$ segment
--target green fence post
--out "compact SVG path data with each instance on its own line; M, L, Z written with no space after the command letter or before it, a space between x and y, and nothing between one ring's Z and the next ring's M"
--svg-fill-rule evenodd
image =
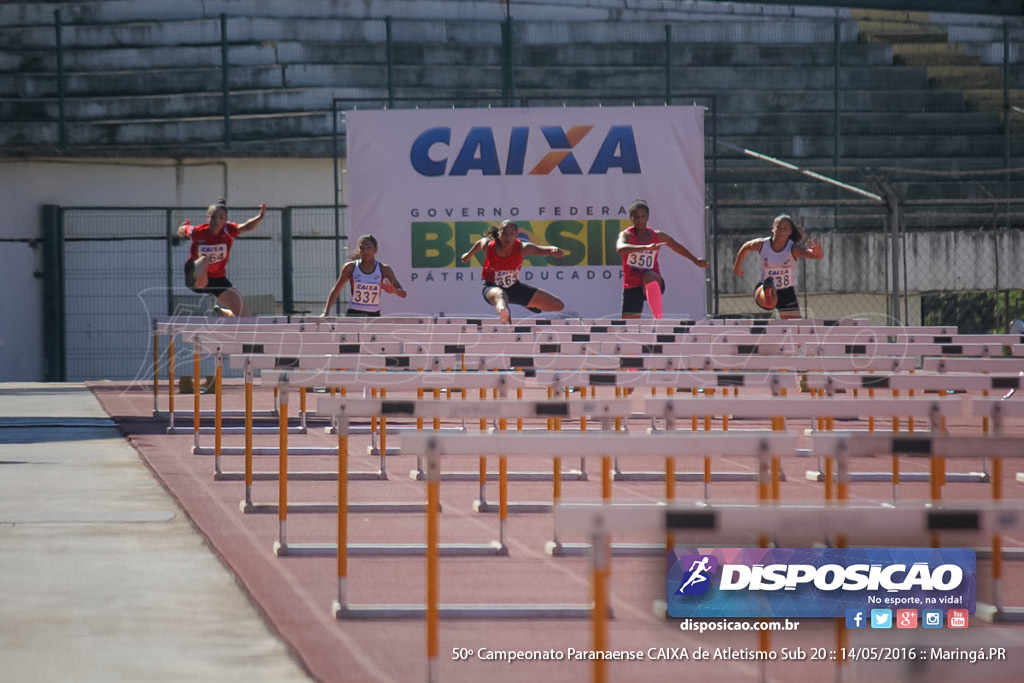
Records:
M1010 181L1011 139L1011 108L1010 95L1009 26L1005 21L1002 26L1003 30L1003 67L1002 71L1003 89L1004 157L1004 199L1007 200L1005 204L1004 218L1008 227L1010 223L1010 209L1009 200L1011 196Z
M665 57L665 103L671 105L672 80L671 82L672 62L671 44L672 36L671 25L666 24L664 27L665 39L664 43Z
M833 153L833 174L836 179L840 179L839 168L841 156L841 137L842 133L841 124L841 23L837 20L834 24L834 43L833 58L834 62L833 123L834 130ZM836 186L833 191L835 202L833 206L833 229L837 230L839 226L839 203L841 189Z
M174 315L173 290L174 285L173 270L173 250L176 233L176 228L173 223L174 213L175 209L166 209L165 261L166 267L166 285L167 291L166 296L167 310L166 315Z
M227 23L227 17L226 13L221 13L220 18L221 48L222 76L222 93L224 124L224 145L225 149L231 149L231 127L230 104L229 71L228 46Z
M386 68L387 78L388 108L394 108L394 80L393 69L394 65L393 50L392 25L392 16L385 17L386 40Z
M503 23L502 30L502 74L503 80L502 87L504 106L511 106L515 95L515 81L513 60L513 25L511 17L507 16Z
M62 19L60 10L54 10L57 71L58 121L59 140L58 147L62 150L67 147L66 101L62 31Z
M281 251L282 259L282 300L283 312L286 316L294 314L293 261L293 207L287 207L282 211L281 221L282 247Z
M65 286L63 213L59 206L47 204L43 206L43 310L50 313L43 316L43 341L45 366L44 377L45 381L56 382L66 381L67 375L66 364Z

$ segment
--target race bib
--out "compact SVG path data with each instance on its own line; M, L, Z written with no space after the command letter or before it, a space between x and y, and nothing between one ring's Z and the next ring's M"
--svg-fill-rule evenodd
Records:
M792 274L790 269L768 269L767 273L773 280L774 284L777 289L786 288L792 286L791 278Z
M378 306L380 298L380 285L372 283L355 283L351 301L353 303L366 306Z
M508 288L514 285L518 280L519 270L507 270L503 271L495 271L495 284L502 288Z
M633 268L646 271L654 269L656 255L656 251L652 250L631 251L627 256L626 265Z
M227 256L227 246L224 244L209 245L201 244L198 247L198 252L199 256L205 256L208 263L213 264L224 260Z

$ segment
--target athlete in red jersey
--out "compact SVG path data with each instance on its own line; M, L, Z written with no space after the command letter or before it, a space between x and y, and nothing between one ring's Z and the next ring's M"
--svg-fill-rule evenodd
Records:
M484 299L495 307L501 321L506 324L512 322L508 306L512 303L526 307L535 312L549 311L554 312L564 310L564 304L559 298L541 289L530 286L518 280L524 255L548 255L563 258L564 252L558 247L537 245L518 238L518 226L513 220L504 220L499 227L490 226L484 236L479 240L461 257L463 263L468 263L473 255L483 249L485 257L482 274Z
M261 204L259 214L240 225L229 221L226 204L222 198L207 209L207 223L192 227L187 220L177 230L178 237L191 239L190 257L185 266L186 287L198 293L213 295L217 301L214 308L219 314L229 317L241 316L246 317L251 315L241 294L226 277L226 267L235 238L256 228L265 216L266 203Z
M617 252L622 256L624 273L621 318L641 318L644 300L648 301L654 318L662 318L662 305L661 296L665 288L658 261L659 249L665 245L702 268L710 267L709 261L695 256L668 234L648 227L649 207L645 200L637 199L629 206L629 216L633 225L620 233L616 245Z

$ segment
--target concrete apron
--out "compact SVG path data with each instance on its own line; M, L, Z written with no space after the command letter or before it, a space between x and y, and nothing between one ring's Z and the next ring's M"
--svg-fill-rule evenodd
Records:
M234 580L122 436L86 387L75 384L0 383L0 645L5 679L29 683L63 680L110 681L309 681L305 673L263 621Z

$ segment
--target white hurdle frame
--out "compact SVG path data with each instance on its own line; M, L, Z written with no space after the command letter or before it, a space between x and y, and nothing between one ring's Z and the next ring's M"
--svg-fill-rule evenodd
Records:
M404 439L406 449L416 453L429 453L439 456L465 456L484 453L501 454L506 457L538 456L547 453L553 457L565 455L600 455L602 463L602 499L610 501L613 478L611 467L611 454L624 458L663 456L670 457L713 454L722 457L754 457L758 465L758 497L763 503L771 499L772 459L782 452L794 452L799 438L793 435L762 431L756 432L710 434L682 432L663 432L641 435L630 435L623 432L600 432L543 434L537 433L503 432L482 435L472 434L447 434L437 435L426 432L407 435ZM553 556L586 554L589 546L562 543L555 531L552 541L546 545L546 551ZM645 555L664 551L665 545L623 544L612 548L615 553L630 555ZM561 501L555 499L555 511Z
M682 397L650 397L645 402L647 414L665 419L667 429L674 429L677 420L707 413L709 403L716 405L716 410L736 417L759 418L771 417L774 431L784 431L784 420L789 418L842 417L863 417L869 415L890 415L927 417L933 429L939 429L943 417L964 415L964 406L961 398L894 398L776 397L762 398L724 397L705 400ZM819 470L807 472L807 478L813 481L825 481L825 499L831 498L832 479L829 461L819 458ZM856 473L849 476L860 481L892 481L894 499L899 478L890 473ZM978 475L972 473L970 481L978 480ZM905 473L899 477L910 478ZM812 435L821 433L811 430Z
M869 457L881 454L904 455L929 458L932 464L932 504L938 506L941 502L941 475L946 457L974 458L987 456L997 462L1007 458L1024 459L1024 441L1018 437L958 435L900 436L873 434L855 434L834 433L814 435L813 450L824 452L836 459L839 475L842 479L846 459L853 457ZM1024 607L1010 607L1002 605L1001 594L1002 570L1004 551L999 533L994 531L992 539L993 604L985 609L983 617L992 621L1013 622L1024 622ZM998 508L1009 505L1002 499L1001 488L993 486L992 505Z

